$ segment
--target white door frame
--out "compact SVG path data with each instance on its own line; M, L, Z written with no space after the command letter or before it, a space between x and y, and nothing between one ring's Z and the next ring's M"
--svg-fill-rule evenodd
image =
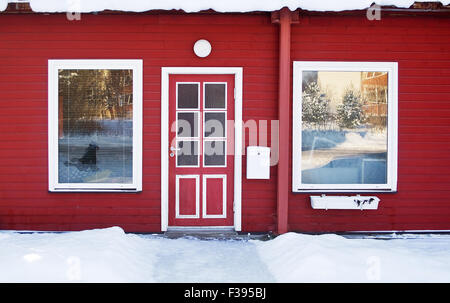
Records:
M161 231L167 231L169 215L168 209L169 201L169 120L169 76L176 74L231 74L235 76L235 132L234 136L235 140L234 145L234 199L233 203L234 215L234 229L241 232L241 201L242 179L242 115L243 69L240 67L162 67L161 82Z

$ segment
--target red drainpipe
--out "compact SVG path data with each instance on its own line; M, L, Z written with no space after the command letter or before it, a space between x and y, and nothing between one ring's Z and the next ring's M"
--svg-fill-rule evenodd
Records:
M289 183L289 149L291 145L290 140L290 114L291 102L290 95L291 61L290 57L291 39L291 23L298 23L298 12L292 12L285 7L279 11L271 13L272 23L279 24L280 28L279 41L279 75L278 108L279 132L279 143L278 164L277 171L278 175L277 182L277 233L282 234L288 232L288 205Z

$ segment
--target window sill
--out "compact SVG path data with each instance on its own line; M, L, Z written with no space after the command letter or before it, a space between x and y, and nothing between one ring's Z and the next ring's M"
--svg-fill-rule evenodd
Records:
M397 193L397 189L299 189L291 191L294 194L317 193L337 193L335 194L342 193Z

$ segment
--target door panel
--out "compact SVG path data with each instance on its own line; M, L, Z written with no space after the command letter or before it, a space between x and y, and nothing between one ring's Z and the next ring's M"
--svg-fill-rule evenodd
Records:
M203 212L202 214L204 218L226 218L227 214L226 202L227 200L226 179L226 175L203 175Z
M199 218L199 175L186 175L182 176L178 175L176 178L176 218Z

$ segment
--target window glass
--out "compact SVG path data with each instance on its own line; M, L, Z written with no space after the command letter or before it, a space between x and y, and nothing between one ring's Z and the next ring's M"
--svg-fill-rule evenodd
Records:
M220 140L218 141L204 141L204 166L225 166L226 162L226 141Z
M292 144L293 148L292 169L292 182L294 192L311 191L337 192L342 191L397 191L397 112L398 64L394 62L369 62L295 61L293 72L293 123Z
M132 183L133 175L133 69L58 69L58 99L59 103L58 124L58 183L118 183L127 184Z
M221 84L223 83L218 84L214 83L206 83L205 86L205 108L208 109L224 109L225 107L226 101L225 103L226 97L226 84Z
M199 141L195 140L191 141L192 140L185 140L181 141L177 141L177 165L178 167L187 166L198 166L199 164Z
M198 137L199 133L198 129L199 127L198 123L199 119L199 112L177 112L177 122L178 128L177 137Z
M193 83L195 84L187 83L178 83L177 86L177 108L182 109L198 109L199 107L199 84Z
M387 182L387 104L388 78L386 72L332 71L303 71L302 92L302 159L301 163L302 171L302 182L306 184L383 184Z
M226 135L226 116L225 112L205 112L204 123L205 123L204 130L204 137L225 137Z

